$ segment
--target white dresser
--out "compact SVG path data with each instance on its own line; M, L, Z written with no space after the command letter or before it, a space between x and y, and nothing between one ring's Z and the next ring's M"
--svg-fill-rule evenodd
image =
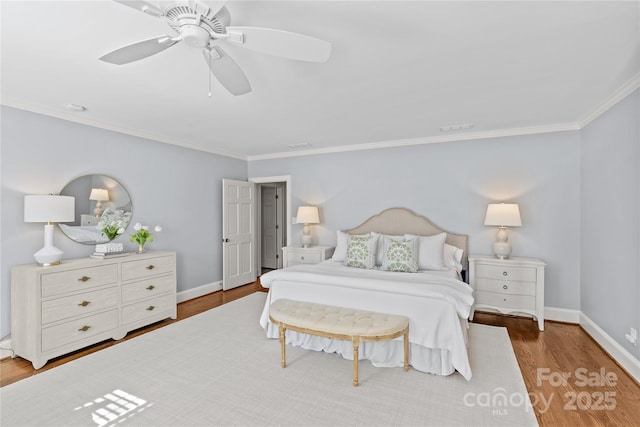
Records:
M298 264L315 264L324 261L332 256L335 248L327 246L311 246L306 248L301 246L288 246L282 248L283 254L283 268Z
M59 265L48 267L39 267L34 264L17 266L11 269L11 342L15 354L31 361L35 369L39 369L51 359L110 338L116 340L121 339L130 331L164 319L177 317L176 296L176 257L174 252L162 252L158 251L103 260L90 258L65 260Z
M469 255L469 282L474 291L475 301L470 314L472 320L476 310L488 309L504 313L521 313L528 314L537 319L539 330L544 330L544 275L545 263L539 259L514 257L502 260L495 257Z

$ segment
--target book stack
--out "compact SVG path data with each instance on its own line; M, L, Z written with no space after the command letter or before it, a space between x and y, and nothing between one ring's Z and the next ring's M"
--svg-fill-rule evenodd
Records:
M94 253L90 256L97 259L103 259L119 257L126 256L130 254L129 252L123 252L124 247L122 243L107 243L105 244L97 244Z

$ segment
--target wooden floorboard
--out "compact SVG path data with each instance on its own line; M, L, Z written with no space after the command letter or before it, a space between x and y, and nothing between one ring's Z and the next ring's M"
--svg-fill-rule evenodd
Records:
M537 323L527 318L476 312L474 322L483 324L506 327L540 426L640 426L640 386L578 325L545 321L545 332L538 331ZM257 282L228 291L220 291L178 304L178 319L166 320L129 333L125 340L181 320L263 289ZM122 342L109 340L51 361L36 372L29 361L19 358L5 358L0 361L0 386L4 386ZM615 381L608 381L607 377L615 377ZM562 381L562 375L569 377Z

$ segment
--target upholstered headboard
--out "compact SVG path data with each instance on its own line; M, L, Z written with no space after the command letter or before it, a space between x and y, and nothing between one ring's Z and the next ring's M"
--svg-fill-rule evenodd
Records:
M464 251L463 257L461 262L464 270L468 269L468 236L450 232L437 226L425 217L405 208L391 208L385 210L378 214L371 217L360 225L352 229L345 231L350 234L364 234L370 232L376 232L381 234L394 235L415 234L413 235L430 236L444 232L447 233L446 243L458 247Z

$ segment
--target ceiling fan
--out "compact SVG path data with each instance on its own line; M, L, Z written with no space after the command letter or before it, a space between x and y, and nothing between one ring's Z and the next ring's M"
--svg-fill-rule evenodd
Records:
M233 95L242 95L251 91L251 86L245 74L234 60L223 50L222 45L228 43L267 54L295 60L315 62L327 62L331 52L331 44L323 40L301 34L275 29L252 27L230 26L230 15L225 5L226 1L188 0L167 1L113 0L118 3L134 8L154 17L164 19L173 30L177 32L178 36L162 35L122 47L105 54L98 59L113 64L122 65L148 57L163 51L183 41L190 46L201 49L212 74Z

